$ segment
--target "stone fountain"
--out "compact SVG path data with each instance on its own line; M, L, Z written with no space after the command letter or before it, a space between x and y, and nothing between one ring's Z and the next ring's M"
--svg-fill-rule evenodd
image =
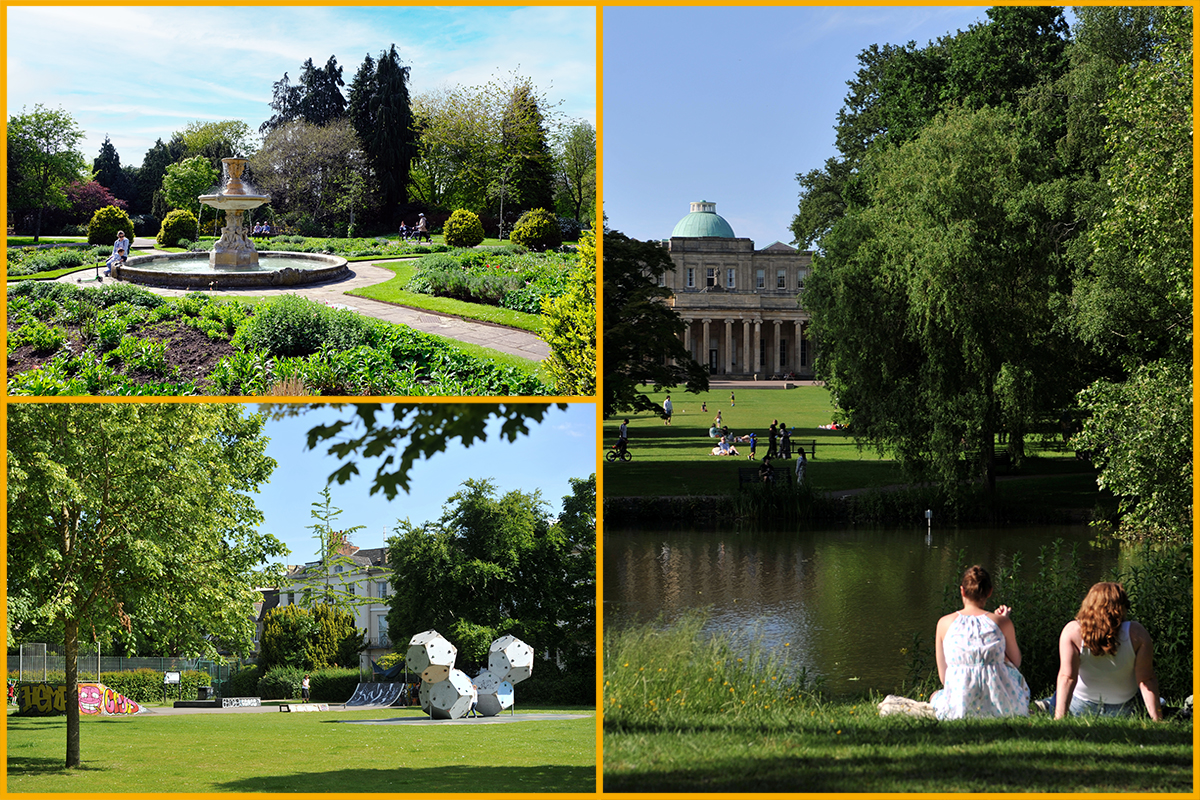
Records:
M222 235L209 253L209 262L214 267L226 266L241 267L259 265L259 255L252 241L246 234L243 222L244 211L256 208L270 201L269 195L253 194L241 180L248 160L244 158L223 158L224 171L229 176L223 187L216 194L202 195L198 198L201 203L226 212L226 225L222 229Z
M350 274L346 259L322 254L263 251L261 259L243 224L244 213L270 201L270 196L256 193L241 180L247 163L246 158L224 158L223 170L227 177L217 193L198 196L200 203L226 211L226 222L220 238L209 253L183 253L132 257L122 266L114 267L113 274L117 279L155 286L195 289L281 287L323 282L340 279Z

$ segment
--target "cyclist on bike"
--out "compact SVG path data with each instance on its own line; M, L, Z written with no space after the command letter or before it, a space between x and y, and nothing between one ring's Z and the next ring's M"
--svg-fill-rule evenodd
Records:
M619 456L623 456L627 449L628 432L627 428L629 421L626 417L619 427L617 447L617 452Z

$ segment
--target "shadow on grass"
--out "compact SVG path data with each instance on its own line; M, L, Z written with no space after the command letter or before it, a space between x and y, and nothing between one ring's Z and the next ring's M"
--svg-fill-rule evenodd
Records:
M627 734L642 747L656 735L686 744L689 733L730 740L727 750L739 756L707 758L693 769L605 771L604 791L746 792L1047 791L1189 791L1192 783L1192 726L1172 724L1147 726L1070 724L972 723L965 725L909 720L912 724L781 727L754 733L719 725L680 726L669 731L651 726L623 727L618 735L607 731L614 761L619 761L617 741ZM757 758L735 743L768 735L773 744ZM675 746L662 741L662 752L671 752Z
M85 758L79 767L71 770L66 769L63 757L51 758L8 756L6 773L9 778L18 777L28 777L85 772L106 772L111 771L109 767L89 765Z
M234 792L356 792L418 793L511 792L521 793L576 792L596 792L595 768L590 766L580 767L556 766L508 767L494 764L474 766L443 766L413 769L356 767L352 769L305 772L248 778L213 784L215 790Z

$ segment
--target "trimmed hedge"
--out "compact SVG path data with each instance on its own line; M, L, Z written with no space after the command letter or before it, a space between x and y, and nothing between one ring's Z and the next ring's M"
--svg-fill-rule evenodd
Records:
M304 672L298 668L281 666L272 668L259 680L257 688L257 696L264 700L300 698L301 694L301 683Z
M352 696L360 681L360 676L357 669L344 668L328 668L310 673L310 699L315 702L344 703Z
M478 216L472 212L465 209L456 209L445 224L443 231L445 243L452 247L474 247L480 244L485 237L482 224Z
M222 687L222 697L250 697L257 696L259 682L263 676L261 669L256 665L251 665L231 674L226 680Z
M99 682L114 691L141 704L161 703L164 695L163 672L147 669L100 673ZM181 683L178 687L171 685L168 700L197 700L199 686L209 686L212 682L207 672L188 670L181 673ZM48 672L45 683L56 684L66 683L65 672ZM25 680L25 684L42 683L42 680ZM17 682L17 674L10 672L9 679Z

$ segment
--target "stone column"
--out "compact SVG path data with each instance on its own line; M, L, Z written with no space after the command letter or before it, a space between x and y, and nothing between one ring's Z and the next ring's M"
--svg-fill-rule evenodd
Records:
M684 318L685 326L683 333L683 341L685 349L690 355L692 353L691 344L691 327L693 320L689 318Z
M709 352L711 344L710 335L710 324L711 320L705 317L702 321L702 349L700 363L705 366L709 366Z
M724 332L725 342L725 359L723 372L727 374L732 372L732 357L733 353L732 330L733 319L724 319L725 327Z
M751 319L743 319L743 335L742 339L743 357L741 368L742 374L748 374L752 371L751 366L750 350L751 342Z
M800 357L803 338L803 322L799 320L794 322L795 332L795 344L793 350L793 355L791 360L792 366L792 371L799 375L801 368Z
M753 368L752 372L757 372L760 366L761 339L762 335L762 320L756 319L754 323L753 352L752 350Z
M781 345L781 334L782 320L775 320L773 324L774 330L774 349L768 365L767 374L773 374L779 367L779 356Z

